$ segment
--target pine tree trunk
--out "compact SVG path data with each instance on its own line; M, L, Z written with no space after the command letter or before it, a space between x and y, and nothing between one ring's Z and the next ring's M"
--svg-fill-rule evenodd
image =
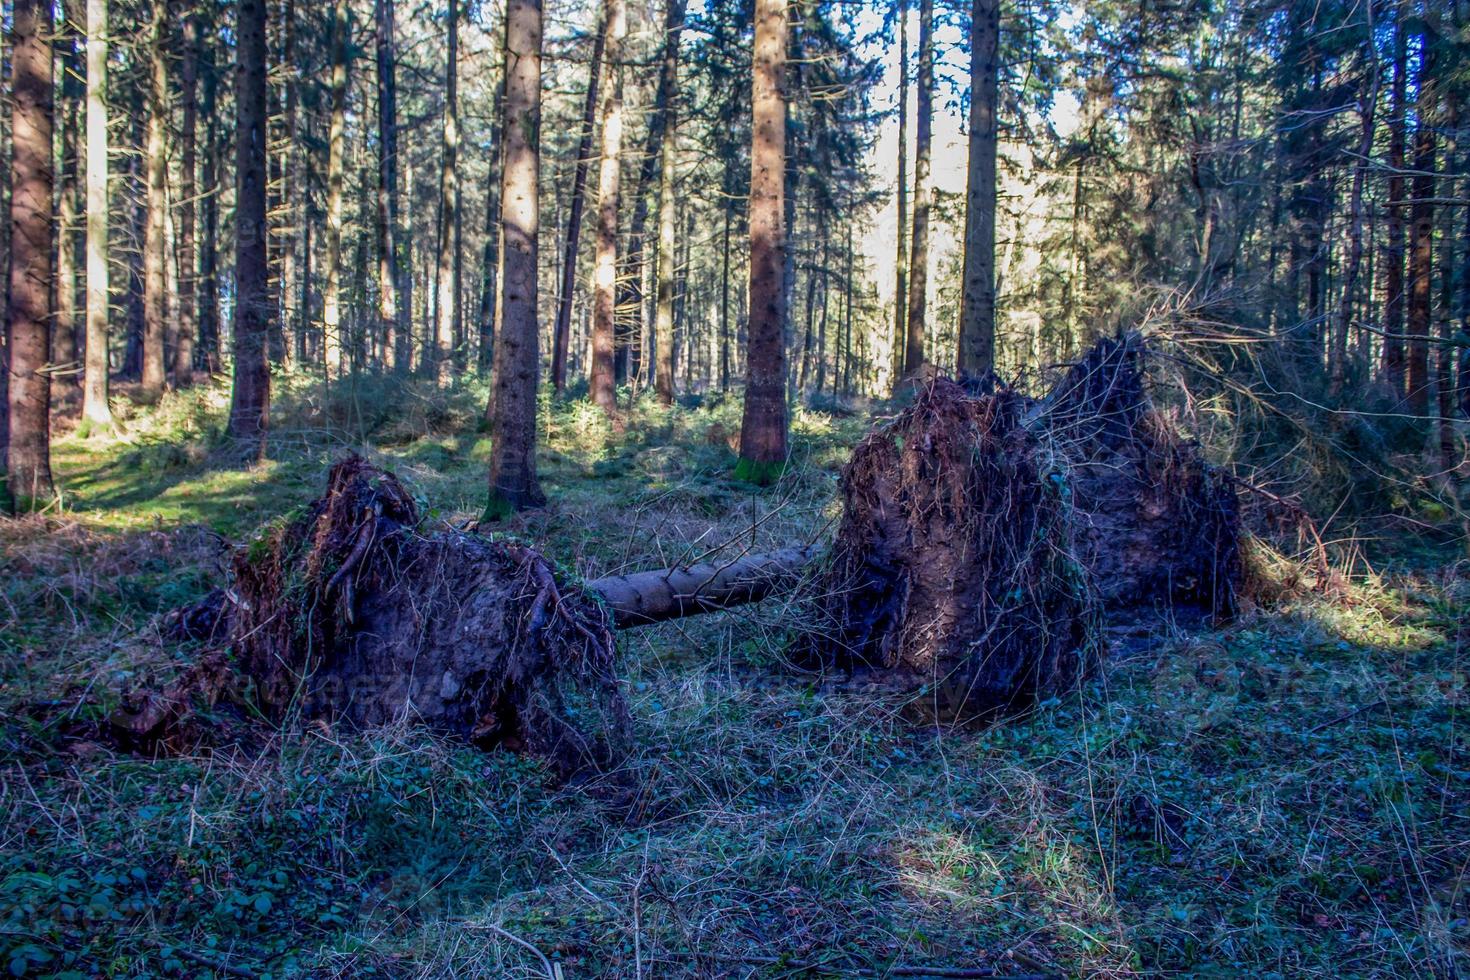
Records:
M165 342L166 320L165 212L167 207L166 158L168 90L165 50L168 16L165 0L153 0L148 48L149 86L148 90L145 156L146 203L143 254L143 289L144 323L141 374L141 393L145 400L156 400L162 393L166 380Z
M281 322L272 339L273 348L279 348L279 361L288 365L300 358L304 346L305 312L298 304L300 273L298 246L303 226L301 202L304 174L300 162L298 119L299 91L303 84L297 45L296 0L284 0L282 12L282 67L284 75L279 164L279 207L281 211L277 237L280 271L279 283Z
M55 495L49 460L51 288L54 270L52 254L55 218L53 203L53 101L50 3L45 0L15 0L12 9L12 136L8 321L9 355L7 396L8 434L4 447L7 471L6 494L18 512L47 507Z
M228 435L240 444L244 455L263 458L269 418L270 380L267 351L272 309L268 285L266 191L267 143L266 14L264 0L237 0L236 132L237 136L236 186L236 314L233 342L235 360L234 381Z
M62 5L64 24L59 34L62 42L61 75L57 82L62 101L60 166L58 194L56 311L52 345L52 358L59 370L54 376L53 394L59 401L75 404L72 397L80 393L81 373L77 370L78 352L78 273L77 226L80 210L80 119L82 67L80 31L85 15L75 0L66 0Z
M762 485L773 483L783 469L787 454L786 354L784 340L785 319L783 277L785 248L784 203L786 104L782 86L785 69L788 26L786 0L756 0L752 95L752 169L749 198L750 222L749 338L747 348L747 381L742 422L740 458L735 476Z
M593 299L593 356L590 374L590 391L593 403L610 415L616 412L614 363L618 238L618 225L623 117L621 69L621 43L626 30L626 8L623 0L605 0L604 14L607 37L604 48L606 77L603 95L598 214Z
M204 148L200 179L201 214L200 225L198 309L199 344L202 364L210 375L219 369L221 343L218 299L219 293L218 263L219 165L221 150L216 108L217 102L218 72L212 45L201 49L201 114L205 121Z
M180 388L193 384L194 362L198 331L196 216L198 207L196 174L197 158L198 72L200 33L199 17L193 9L187 9L182 15L181 102L182 114L180 140L180 208L178 221L179 309L177 340L173 361L174 383Z
M582 118L582 126L574 172L563 250L553 343L552 376L554 390L559 393L565 389L572 309L575 291L577 262L588 172L590 167L598 101L599 84L603 68L607 29L605 24L597 32L590 64Z
M323 308L323 332L324 370L328 378L343 371L345 367L342 328L341 282L342 274L343 193L345 162L345 109L348 71L349 11L347 0L336 0L333 19L330 94L330 114L328 146L326 224L327 246Z
M1402 9L1396 16L1394 43L1394 75L1391 90L1391 104L1388 122L1389 132L1386 245L1380 263L1384 271L1383 350L1382 373L1397 398L1403 398L1405 389L1405 347L1402 335L1404 326L1404 237L1405 217L1402 204L1404 197L1404 172L1406 160L1407 58L1407 41Z
M386 336L385 353L390 370L403 371L407 366L406 334L400 321L402 303L398 248L398 185L397 162L398 144L396 98L396 32L394 0L375 0L378 136L377 230L380 328Z
M1408 351L1407 376L1407 403L1410 412L1422 418L1429 414L1430 380L1429 376L1428 337L1431 331L1431 297L1433 257L1434 208L1431 200L1435 194L1436 136L1438 87L1435 71L1434 35L1427 24L1421 30L1420 54L1415 86L1417 93L1414 170L1411 186L1411 237L1408 274L1409 290L1407 315Z
M674 397L675 320L674 316L676 228L675 224L676 130L677 125L675 101L677 78L679 29L683 13L683 3L669 0L662 71L659 88L663 96L659 125L661 130L659 198L659 238L658 242L655 333L655 390L659 401L665 405L672 405Z
M970 45L971 103L969 117L969 151L963 269L963 290L957 364L960 375L977 377L993 369L996 313L995 248L997 194L996 182L999 0L973 0Z
M723 393L729 390L731 333L730 328L730 245L733 204L728 194L722 204L723 221L721 255L721 296L720 319L720 388Z
M482 257L481 298L479 317L479 369L487 374L493 366L495 337L497 332L501 248L502 238L500 204L501 175L504 163L504 142L502 135L505 66L502 62L502 75L492 107L493 117L490 134L490 158L494 164L489 170L486 195L486 217L485 240Z
M458 17L457 0L449 0L448 10L445 100L442 124L439 200L439 236L435 335L433 371L437 383L442 387L449 381L454 353L454 338L459 305L455 259L457 245L454 232L458 217L457 155L459 142L457 93Z
M893 343L895 378L902 373L907 333L909 256L908 258L908 240L910 233L908 210L908 165L907 144L908 122L908 33L907 0L896 0L895 7L899 30L899 89L898 124L897 218L895 261L895 286Z
M109 36L107 0L86 0L87 37L86 110L86 348L84 358L84 391L83 418L90 428L110 429L114 423L109 401L110 362L109 339L109 216L107 75Z
M907 330L904 359L904 375L910 377L924 364L927 323L927 283L930 210L933 202L933 188L930 180L934 83L933 0L920 0L920 26L916 129L914 208L908 299Z
M539 211L542 15L541 0L508 0L506 11L506 91L503 130L505 141L501 210L504 243L500 333L495 346L494 384L490 409L494 432L486 519L494 519L518 509L540 505L546 501L537 481L535 460L537 379L539 364L537 249Z

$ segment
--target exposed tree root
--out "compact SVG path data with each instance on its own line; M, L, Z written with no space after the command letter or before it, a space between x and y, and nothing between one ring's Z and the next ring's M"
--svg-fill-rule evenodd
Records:
M614 646L609 615L596 601L559 581L549 563L530 547L449 529L423 530L413 501L397 480L353 455L332 467L327 493L297 519L266 528L235 556L231 598L223 604L239 693L268 721L279 724L298 717L367 726L411 720L480 744L524 749L545 757L563 772L608 762L624 737L627 712L614 672ZM114 723L132 740L170 744L195 703L214 704L224 690L215 671L193 686L197 667L165 691L119 712ZM195 632L218 629L199 614L180 617L181 625Z
M1027 402L1012 392L971 397L957 383L937 378L895 420L871 433L856 449L842 476L844 515L818 602L826 621L804 641L802 655L816 664L881 674L887 684L925 691L925 708L943 719L966 720L988 717L1070 688L1093 664L1098 647L1099 615L1085 569L1075 557L1064 473L1048 469L1037 437L1022 424Z

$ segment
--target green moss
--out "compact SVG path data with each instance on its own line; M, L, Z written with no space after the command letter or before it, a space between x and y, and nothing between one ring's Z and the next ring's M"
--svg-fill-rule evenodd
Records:
M734 479L761 487L767 487L775 484L781 477L785 469L785 461L768 462L751 460L742 456L737 462L734 472Z
M480 518L482 523L491 523L500 521L512 515L516 509L515 504L506 496L496 491L492 491L489 495L487 502Z

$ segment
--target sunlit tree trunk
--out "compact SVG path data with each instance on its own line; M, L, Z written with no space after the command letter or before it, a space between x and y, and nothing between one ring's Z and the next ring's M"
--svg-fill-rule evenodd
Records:
M914 210L908 300L907 329L904 359L904 374L911 375L925 363L929 222L933 199L933 188L930 180L934 83L933 0L920 0L920 27L916 122Z
M899 53L898 160L896 197L897 201L897 223L895 257L895 288L893 345L895 375L902 372L907 339L908 285L909 266L908 241L910 233L908 210L908 157L907 153L908 113L908 57L907 0L896 0L896 12L900 40Z
M83 419L92 428L110 429L114 423L109 402L110 353L109 348L109 234L107 73L109 37L107 0L86 0L87 65L86 94L86 346L85 353Z
M996 184L999 0L973 0L970 45L971 100L969 118L969 150L964 247L963 286L957 365L961 375L978 376L993 368L996 312L995 245L997 189Z
M586 187L594 137L599 85L608 26L603 25L598 31L595 39L583 109L582 126L574 172L564 242L553 339L552 374L554 390L559 393L565 389L572 309L575 290L577 261Z
M614 363L619 207L623 113L621 67L621 43L626 30L626 8L623 0L605 0L604 12L607 37L604 48L606 78L603 95L597 238L595 258L590 392L593 403L610 415L616 411Z
M12 9L12 65L11 69L12 127L8 331L8 435L5 446L7 480L6 493L17 510L39 509L49 504L55 495L49 460L51 288L54 271L52 251L55 219L53 200L53 101L50 3L46 0L15 0Z
M198 336L198 280L196 235L197 193L196 169L197 163L198 73L200 28L198 15L189 4L182 17L181 98L180 169L180 195L178 223L179 303L179 318L173 362L173 375L176 386L186 387L192 384L196 343Z
M266 18L264 0L237 0L236 137L236 307L233 345L235 357L233 387L228 433L248 456L263 457L269 417L270 381L267 350L272 308L268 285L266 193L267 141Z
M75 403L71 396L79 394L80 372L76 370L78 355L78 273L77 228L80 211L80 109L82 102L81 28L85 15L77 0L67 0L62 4L64 27L59 33L62 45L60 66L61 76L57 81L62 103L60 124L61 138L58 190L58 232L56 297L51 358L60 370L53 379L61 385L53 384L53 396L60 394L60 400Z
M304 228L302 198L304 187L304 170L301 165L301 135L298 130L298 110L302 80L297 42L297 0L286 0L282 8L282 43L283 99L281 124L282 144L279 156L279 206L281 213L277 239L280 270L279 290L282 321L272 337L272 355L288 365L299 359L304 351L305 311L298 302L301 274L298 249Z
M455 229L458 221L459 199L457 176L457 158L459 139L457 94L458 18L458 0L449 0L448 9L445 101L442 124L439 200L440 212L434 363L434 374L438 385L447 384L451 372L459 307L458 278L455 259L457 252Z
M152 0L152 18L148 48L149 79L145 157L146 209L143 259L144 271L144 328L142 354L141 391L145 399L155 399L162 393L166 380L165 350L167 274L166 270L165 231L167 200L167 159L166 154L168 99L168 82L165 47L167 32L168 14L165 0Z
M325 373L329 378L343 369L342 307L341 302L344 163L345 143L345 113L348 70L349 28L349 9L347 0L336 0L333 18L330 93L330 115L328 147L326 223L327 248L323 305L323 344Z
M541 0L508 0L506 10L506 89L503 132L505 141L501 210L504 244L500 333L495 346L495 369L490 414L494 435L485 518L493 519L522 508L541 505L545 499L537 480L535 459L537 374L539 369L537 307L538 298L537 259L542 22Z
M783 332L785 320L783 278L785 244L784 205L786 104L781 85L785 71L788 25L786 0L756 0L752 95L752 170L750 186L750 299L747 377L737 477L759 484L770 484L779 476L787 457L786 357Z
M218 72L212 45L201 48L201 98L200 113L205 121L203 157L200 174L200 237L199 254L198 323L201 360L207 372L212 373L219 369L219 356L221 345L219 307L218 231L221 143L216 109L217 105Z
M657 110L660 116L657 125L660 130L659 233L655 330L655 390L660 403L667 405L672 404L674 396L674 330L676 206L675 193L677 116L676 97L680 30L684 12L683 0L669 0L663 58L659 89L662 98Z

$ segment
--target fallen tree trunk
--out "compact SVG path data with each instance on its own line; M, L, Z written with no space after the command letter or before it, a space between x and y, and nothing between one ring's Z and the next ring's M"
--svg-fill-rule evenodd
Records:
M784 548L768 554L747 555L723 564L699 563L694 565L597 578L586 583L586 587L602 597L613 612L615 625L624 628L714 611L761 600L773 594L788 593L796 589L806 568L819 553L815 546Z

